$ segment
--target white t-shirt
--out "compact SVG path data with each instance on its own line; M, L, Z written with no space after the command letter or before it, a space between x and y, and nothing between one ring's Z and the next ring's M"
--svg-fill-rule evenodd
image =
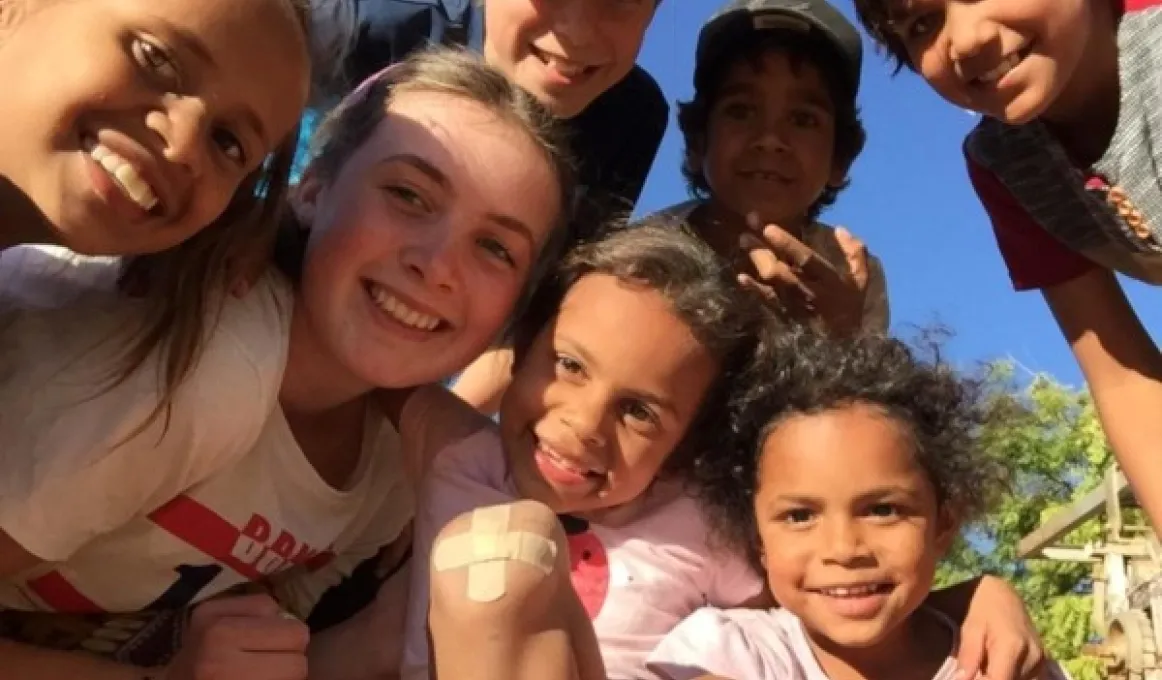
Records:
M0 609L58 612L132 612L149 607L180 608L266 576L285 607L304 617L325 590L399 534L413 514L413 494L395 429L375 410L369 409L361 459L349 485L336 490L319 477L295 441L277 402L286 361L292 291L282 278L269 274L244 299L227 298L220 320L193 371L177 390L171 410L141 429L156 404L161 382L152 362L116 385L107 380L123 345L115 332L135 324L137 307L87 276L59 289L62 307L40 298L30 305L28 290L36 287L36 271L51 272L51 267L26 268L23 276L7 279L0 319L0 481L0 527L45 564L0 582Z
M704 608L693 614L673 630L649 656L648 666L665 680L690 680L707 675L750 680L828 680L813 651L800 619L785 609L757 610ZM953 621L937 610L923 606L917 613L946 628L951 636L949 656L934 676L934 680L955 680L960 669L953 655L958 646L959 631ZM1069 680L1058 664L1050 662L1046 669L1046 678L1053 680Z
M638 518L616 528L578 521L565 523L570 547L572 583L592 621L609 679L624 680L648 677L645 667L646 656L673 627L702 605L738 606L762 593L763 583L741 557L709 547L709 530L698 504L690 497L681 495ZM428 677L427 611L429 594L428 561L436 534L452 519L476 508L517 500L519 495L508 473L499 435L491 423L476 433L437 452L424 480L416 516L415 545L402 677L410 680Z
M672 631L650 656L649 667L668 680L690 680L706 675L752 680L829 680L815 657L800 619L785 609L759 610L724 610L705 608L692 615ZM946 626L953 640L950 651L955 650L958 631L952 621L936 610L924 609L924 613L940 625ZM958 667L951 655L935 675L933 680L954 680Z

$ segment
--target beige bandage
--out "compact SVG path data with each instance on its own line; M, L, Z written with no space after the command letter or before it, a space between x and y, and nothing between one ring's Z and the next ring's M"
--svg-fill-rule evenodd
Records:
M501 598L506 592L505 570L506 562L515 560L528 564L548 574L552 571L557 555L557 546L545 537L525 531L507 531L510 511L508 506L501 505L473 510L470 531L444 539L435 546L432 558L433 569L440 572L468 566L467 596L475 602L490 602Z

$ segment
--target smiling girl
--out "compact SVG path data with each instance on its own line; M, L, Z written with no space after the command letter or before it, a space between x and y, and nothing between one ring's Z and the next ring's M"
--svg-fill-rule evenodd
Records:
M280 237L279 266L242 299L229 299L201 358L176 389L160 398L156 363L118 375L123 333L136 327L140 307L131 299L95 290L66 307L10 312L0 333L3 366L0 471L0 608L67 613L179 610L251 581L270 580L283 606L304 618L320 594L358 563L395 538L413 514L409 467L395 425L368 402L375 388L407 388L442 379L463 367L496 337L560 239L572 181L552 118L537 102L502 76L460 52L425 52L368 82L341 105L322 129L319 152L295 198L295 214ZM235 644L242 653L226 655L239 673L304 658L302 626L246 607L220 619L196 619L186 646ZM25 645L0 646L0 666L34 669L76 657L35 654ZM263 620L245 635L201 634L205 627L233 626L242 614ZM123 664L148 645L135 643L109 653ZM198 659L197 648L173 661L182 668ZM324 676L331 657L312 657ZM92 664L71 673L78 678L99 670ZM137 664L153 665L169 658L163 653ZM509 199L515 190L526 198L514 205Z

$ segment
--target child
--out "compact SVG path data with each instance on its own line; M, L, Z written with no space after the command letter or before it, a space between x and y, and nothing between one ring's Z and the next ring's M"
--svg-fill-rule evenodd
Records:
M131 370L156 352L165 354L167 390L176 387L196 359L230 281L267 257L293 154L294 131L307 94L309 73L305 34L306 6L302 0L261 0L240 4L232 0L7 0L0 4L0 78L5 83L0 109L0 247L8 274L0 278L0 289L8 293L21 286L21 277L75 279L83 285L99 279L141 299L143 327L122 359ZM82 267L46 267L37 258L23 262L6 248L17 243L58 243L79 252L129 255L121 271L94 277Z
M668 208L665 213L688 219L702 238L744 272L744 280L777 301L778 308L792 316L816 320L838 335L886 331L889 322L887 295L882 267L848 232L824 225L816 219L847 185L847 172L864 146L865 134L856 109L863 49L856 29L832 6L821 0L729 0L701 30L697 46L693 101L680 105L679 120L687 150L682 170L696 200Z
M307 95L309 67L305 27L308 9L302 0L262 0L241 5L227 0L85 0L79 3L50 0L7 0L0 9L0 69L5 85L0 116L5 122L0 142L0 250L18 243L60 243L82 253L137 254L165 251L205 230L202 250L253 240L237 223L254 218L253 211L278 200L293 149L294 130ZM267 187L267 201L253 195L257 186Z
M427 613L428 561L438 532L456 530L448 523L467 510L523 498L533 498L570 517L565 522L572 551L572 583L580 595L583 625L592 617L606 676L618 679L640 677L647 654L668 630L704 602L740 604L761 595L762 584L742 558L709 550L700 510L682 491L721 427L717 420L737 362L745 359L758 316L757 303L737 288L709 249L692 237L668 227L645 224L575 250L562 265L557 280L537 293L524 327L531 333L516 340L516 372L501 408L499 428L465 404L450 401L442 411L428 406L422 420L431 432L424 447L434 452L418 510L403 678L428 677ZM441 632L434 607L432 625L438 676L453 678L516 677L516 667L491 667L477 655L462 655ZM435 599L443 582L459 574L435 571L432 592ZM460 656L475 667L445 665ZM470 610L453 609L449 616L471 616Z
M735 398L737 446L729 446L705 468L698 480L720 532L764 567L771 592L781 607L767 610L700 610L677 627L650 656L650 668L672 680L712 676L752 680L956 678L957 626L942 613L925 605L938 563L963 525L981 511L1001 487L1003 468L984 451L977 438L985 410L976 385L940 363L921 362L903 343L877 336L841 343L815 333L778 333L757 355L747 385Z
M882 267L846 231L835 231L814 220L846 184L846 172L862 148L865 134L857 116L856 102L862 53L858 33L836 10L822 1L766 0L759 2L731 0L703 28L698 38L694 100L679 107L679 122L687 144L683 172L698 199L666 209L663 214L694 226L695 232L728 261L781 312L817 319L840 334L885 331L888 325L888 307ZM486 413L494 413L511 373L509 356L488 355L473 365L456 383L456 393ZM754 225L779 225L758 231Z
M744 605L761 601L761 582L740 555L712 549L700 506L685 490L711 463L725 428L723 403L755 334L755 302L732 285L732 276L702 242L668 225L645 225L580 248L566 260L556 286L542 290L524 330L540 334L517 340L517 372L501 409L499 426L441 391L411 398L404 427L421 432L408 438L422 444L421 458L432 461L417 514L414 565L404 678L422 678L428 675L428 557L432 557L430 626L438 675L444 678L550 678L577 662L590 669L581 678L646 678L645 657L672 627L704 603ZM455 547L481 507L484 515L507 514L510 529L524 528L551 539L560 564L554 578L528 584L516 565L502 574L465 564ZM1011 617L1013 595L989 596L980 596L1009 611L984 610L996 642L1012 643L1021 608ZM479 602L466 586L489 577L510 579L511 591L493 602ZM989 656L999 674L1005 666L999 651ZM503 505L517 498L532 498L540 503ZM494 633L486 639L472 634L486 628ZM551 638L554 651L537 646ZM565 513L559 528L552 512Z
M179 611L247 582L270 580L282 606L304 618L325 588L399 534L412 515L411 445L370 401L375 387L404 389L445 378L461 368L497 337L544 260L556 257L572 184L567 160L557 152L562 134L545 108L498 73L463 53L441 50L419 54L361 87L323 124L320 150L296 196L295 213L279 249L281 275L269 274L245 298L229 299L205 352L159 414L156 357L133 373L117 375L118 331L135 329L134 301L98 291L66 307L10 313L0 327L2 361L0 449L0 608L65 613ZM197 619L169 673L180 674L221 654L225 677L250 677L254 669L303 664L304 628L277 617L268 604L234 605ZM94 648L122 663L148 667L169 659L172 630L129 622L146 640L66 625L49 629L48 646ZM50 670L53 663L86 662L66 677L101 677L101 662L14 645L0 645L0 667ZM327 678L352 655L321 636L311 641L312 672ZM527 198L511 206L513 190Z
M343 60L348 75L355 83L428 43L463 45L483 55L485 60L535 96L566 124L574 138L570 145L579 164L580 183L598 206L590 224L604 223L613 213L630 213L640 195L667 125L668 107L657 82L635 62L660 0L556 0L550 3L525 0L316 0L319 30L326 32L354 31Z
M1162 436L1162 357L1129 304L1115 275L1119 273L1153 284L1162 283L1162 249L1159 245L1162 202L1155 150L1162 147L1153 118L1162 82L1156 46L1162 27L1162 4L1156 0L1029 1L1025 2L946 0L855 0L859 16L870 34L900 64L912 68L950 103L985 114L965 142L970 178L988 214L1016 290L1040 289L1088 381L1112 447L1154 524L1162 523L1162 477L1157 468L1156 444Z

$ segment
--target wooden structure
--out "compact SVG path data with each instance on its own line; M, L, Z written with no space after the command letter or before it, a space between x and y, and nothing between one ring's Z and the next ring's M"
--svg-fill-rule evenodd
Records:
M1022 559L1047 559L1092 564L1094 609L1093 628L1102 634L1102 642L1087 647L1087 652L1103 659L1110 680L1162 680L1162 571L1162 546L1151 527L1126 523L1124 509L1133 505L1134 501L1125 477L1116 468L1107 473L1101 485L1054 516L1020 541L1018 552ZM1105 514L1102 538L1084 546L1062 546L1057 541L1086 521Z

